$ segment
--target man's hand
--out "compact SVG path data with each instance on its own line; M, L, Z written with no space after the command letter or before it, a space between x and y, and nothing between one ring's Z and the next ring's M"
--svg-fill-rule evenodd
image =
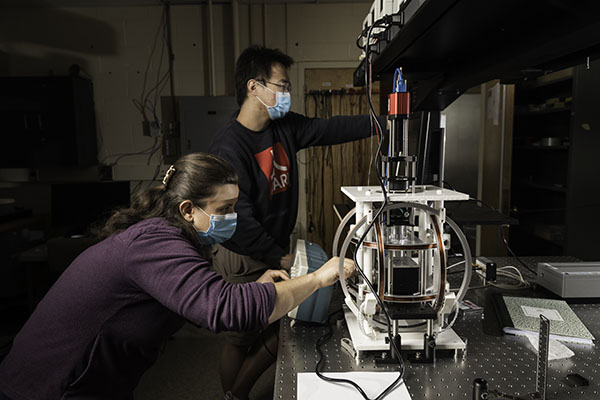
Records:
M292 261L292 254L290 254L288 253L281 258L280 263L281 268L282 268L287 271L289 271L291 267Z
M313 272L317 277L321 288L329 286L333 284L338 280L339 276L339 257L333 257L324 264L317 270ZM344 262L344 274L345 278L352 276L355 270L354 267L354 261L345 257Z
M287 280L291 279L290 278L286 271L278 270L267 270L262 276L258 278L256 282L263 283L274 283L278 281Z

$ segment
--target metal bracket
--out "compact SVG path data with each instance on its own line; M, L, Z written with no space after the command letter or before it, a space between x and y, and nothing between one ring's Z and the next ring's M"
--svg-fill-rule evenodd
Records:
M345 337L340 339L340 344L343 350L345 350L352 358L356 358L357 357L357 353L354 347L351 339Z

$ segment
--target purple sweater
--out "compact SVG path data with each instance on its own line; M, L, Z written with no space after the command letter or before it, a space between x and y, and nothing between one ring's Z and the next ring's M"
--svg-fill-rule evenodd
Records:
M275 288L273 284L250 283L237 285L225 282L220 276L208 268L208 264L178 230L159 217L141 222L87 249L68 267L37 307L15 339L11 350L0 366L0 391L15 400L84 399L130 399L141 376L155 362L163 343L187 321L216 332L222 330L244 331L266 327L275 302Z

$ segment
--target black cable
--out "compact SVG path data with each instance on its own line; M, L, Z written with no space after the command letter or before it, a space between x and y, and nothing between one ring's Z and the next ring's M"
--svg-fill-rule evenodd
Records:
M426 184L425 179L426 174L426 170L430 161L430 157L429 150L431 148L431 144L429 139L430 135L433 136L433 133L431 133L432 128L430 124L431 122L431 112L426 112L428 113L423 112L421 121L422 123L426 114L427 116L427 120L426 127L424 133L424 138L422 137L423 131L419 132L419 155L422 155L421 162L422 168L419 168L419 172L418 181L422 184Z
M368 286L385 315L388 327L388 337L400 363L399 367L399 375L395 381L390 385L380 394L374 400L381 400L390 393L403 378L404 374L404 363L397 345L391 335L391 318L387 308L374 289L371 282L366 276L360 267L357 260L357 252L367 235L381 215L381 213L388 203L388 197L382 177L378 160L381 150L384 136L379 122L376 117L372 103L369 87L371 79L369 71L365 76L368 101L369 105L369 111L371 118L371 128L373 125L373 119L380 133L379 143L375 160L377 176L382 192L384 200L370 223L365 230L358 242L353 254L353 259L358 271ZM317 374L321 379L333 382L350 384L358 390L365 399L369 400L364 391L356 383L346 379L332 378L327 377ZM367 43L369 42L372 31L376 24L373 24L370 28L367 37ZM367 63L370 64L369 52L369 48L367 45ZM367 71L370 69L368 64Z
M366 70L365 74L366 92L369 106L370 124L371 131L374 126L379 134L379 142L375 160L376 173L383 194L384 200L370 223L365 230L358 242L353 253L353 259L358 271L371 291L385 315L388 327L388 337L400 363L399 368L399 377L379 395L376 398L376 400L382 399L390 393L403 378L404 374L404 363L397 345L391 335L391 318L387 308L374 289L371 282L361 269L357 259L357 253L360 246L364 241L369 231L373 228L374 224L379 218L383 210L387 205L388 201L388 197L382 177L379 162L384 137L382 128L378 120L372 104L372 97L370 92L371 80L371 75L370 42L373 28L380 25L383 21L382 19L375 22L368 30L365 47L366 57ZM319 346L317 349L321 357L317 366L317 375L324 380L333 382L350 384L358 390L364 398L368 400L366 393L353 381L345 379L331 378L323 376L318 370L322 357L320 346L328 340L331 336L331 330L328 334L323 336L318 342Z
M368 75L366 75L366 91L371 118L375 123L379 130L380 134L379 143L375 159L376 173L382 192L384 200L372 220L363 233L356 246L353 255L354 262L360 268L356 268L373 294L375 294L375 298L386 316L388 327L388 337L400 361L402 361L399 350L391 335L391 318L387 308L374 289L371 282L366 276L360 267L357 261L357 256L358 250L365 239L367 234L373 227L375 223L379 218L383 210L387 206L388 200L388 195L381 174L380 165L378 159L381 155L381 151L384 136L383 131L375 113L372 102L372 97L370 92L371 80L371 69L369 65L368 71ZM370 29L366 40L369 41L375 24ZM367 46L367 59L369 64L371 63L369 55L370 50ZM402 363L400 378L402 377L404 368Z
M473 197L469 197L469 200L475 201L485 206L493 211L497 211L496 209L487 203L479 199Z
M507 241L502 229L503 225L499 225L498 228L503 241L505 246L510 254L525 268L536 276L537 276L537 271L536 271L520 259L514 252L510 247ZM496 209L482 200L470 197L470 201L471 200L478 202L494 211L498 211Z
M165 45L167 44L166 25L167 24L166 17L166 13L164 13L165 20L163 23L163 30L161 48L161 52L159 60L159 64L157 69L156 80L156 85L157 89L155 92L154 96L153 109L156 117L156 109L159 98L158 97L164 88L165 84L161 86L160 73L161 69ZM166 77L170 75L165 74L164 78L166 82ZM167 73L170 73L170 68L167 68Z
M382 23L386 25L386 28L393 24L393 17L399 15L401 16L400 27L403 27L405 23L405 11L408 7L411 4L412 0L406 0L402 4L397 13L385 16L377 21L374 22L373 26L380 26ZM365 46L361 46L359 43L360 39L366 35L369 31L369 27L365 27L357 38L356 41L356 46L363 51L368 44L368 39Z
M455 190L452 185L451 185L446 181L442 181L442 185L444 185L448 186L449 189L454 190Z
M365 399L369 400L368 396L364 391L358 384L351 380L347 379L335 378L331 378L326 376L321 373L320 368L321 363L324 359L324 355L321 349L322 345L326 343L333 336L333 332L331 326L331 322L329 318L327 325L328 329L326 333L318 339L315 345L317 353L319 354L319 358L316 367L316 373L319 378L323 380L333 382L340 383L344 383L352 385Z
M359 43L360 39L363 37L363 33L361 31L361 34L357 37L356 41L356 45L359 49L364 50L366 46L365 44L365 46L361 46Z
M447 275L457 274L459 273L463 273L466 271L462 270L459 270L455 271L447 272ZM475 271L478 269L476 267L472 267L472 270Z
M162 30L162 35L160 55L158 59L158 65L155 85L147 92L143 100L143 104L149 103L151 105L151 109L156 122L159 122L156 112L158 97L163 90L165 86L168 81L170 71L167 68L167 72L161 77L160 71L163 63L165 46L166 42L166 13L167 12L163 11L161 24ZM154 91L153 101L150 100L150 96L151 96Z
M144 150L142 150L138 152L124 153L120 153L109 155L103 158L104 159L100 162L102 163L107 159L113 157L117 156L117 157L113 163L107 164L107 166L111 167L115 165L123 158L131 156L139 155L148 154L154 149L155 145L154 143L152 146Z
M349 379L335 378L331 378L324 375L320 370L320 366L324 359L324 354L320 348L333 337L333 331L331 325L331 317L343 311L342 308L331 313L328 317L327 332L319 338L315 344L316 350L319 356L315 370L316 373L322 380L339 383L345 383L351 385L362 395L364 399L369 400L368 396L360 386L355 382ZM395 388L400 380L401 377L397 379L379 395L375 399L381 400Z
M428 323L425 321L426 322L416 323L417 324L404 325L397 327L400 329L414 328L424 326ZM385 322L374 317L373 316L373 321L382 324Z
M168 57L169 67L169 73L170 93L173 117L176 122L177 119L177 109L175 97L174 81L173 72L174 54L172 48L171 28L170 11L170 1L163 1L166 16L165 17L167 40Z
M146 102L146 86L151 63L154 53L156 49L157 41L159 35L164 28L164 16L165 10L163 7L163 13L161 16L161 21L156 32L153 43L150 55L145 70L142 88L142 92L140 96L139 103L139 108L143 115L144 121L147 121L147 118L145 114Z
M537 275L537 271L536 271L532 268L529 266L518 257L510 247L507 241L501 226L499 226L500 233L503 241L507 249L512 256L522 265L529 271L533 273L536 277Z
M321 241L321 245L325 248L325 216L324 212L325 206L325 198L324 200L325 195L324 191L325 185L324 173L323 172L325 168L326 156L326 151L322 146L320 150L321 152L321 166L322 170L321 175L321 205L319 213L319 236Z
M297 159L298 163L304 165L308 165L315 161L318 157L314 148L310 147L305 149L305 161L301 161L299 157ZM310 91L304 94L304 99L305 109L308 110L309 108L309 99L311 96L314 100L315 105L314 114L311 118L318 118L317 111L317 102L316 95Z
M146 110L151 112L156 123L160 122L156 114L156 109L157 97L162 91L169 75L170 70L160 78L160 68L162 64L166 38L167 18L167 9L165 5L162 12L161 20L156 31L149 58L146 65L142 87L142 91L139 99L132 99L133 103L140 112L144 121L147 122ZM150 148L136 152L114 154L106 156L101 162L102 164L107 158L116 157L114 161L106 166L111 167L117 165L119 161L123 158L136 155L149 155L146 163L149 166L152 156L160 149L161 145L156 137L153 144ZM162 31L162 40L161 51L158 63L158 72L156 78L156 84L146 93L146 86L148 82L148 75L157 45L158 36ZM161 160L155 171L152 181L156 180L160 169ZM150 101L150 97L154 91L154 102ZM131 191L134 192L141 185L139 184Z
M150 152L147 160L146 165L150 165L150 162L152 157L156 152L160 146L157 146L158 142L158 137L155 137L153 146Z

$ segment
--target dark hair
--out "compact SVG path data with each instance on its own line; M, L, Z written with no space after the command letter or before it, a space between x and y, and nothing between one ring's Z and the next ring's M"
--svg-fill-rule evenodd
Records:
M291 57L276 49L271 49L261 46L253 45L244 50L237 60L235 70L235 75L236 93L238 105L241 107L247 96L247 82L251 79L256 79L258 78L268 80L271 76L271 68L274 63L279 63L288 69L293 65L294 61Z
M238 174L228 162L217 156L204 153L193 153L180 157L166 174L163 184L140 191L133 198L130 207L117 210L111 215L103 226L96 227L92 231L98 239L103 239L113 234L123 231L133 224L149 218L158 217L164 218L173 225L182 229L184 234L199 250L203 249L193 225L184 219L179 210L179 205L182 201L190 200L196 205L202 207L206 206L206 199L214 195L218 186L226 184L238 184Z

